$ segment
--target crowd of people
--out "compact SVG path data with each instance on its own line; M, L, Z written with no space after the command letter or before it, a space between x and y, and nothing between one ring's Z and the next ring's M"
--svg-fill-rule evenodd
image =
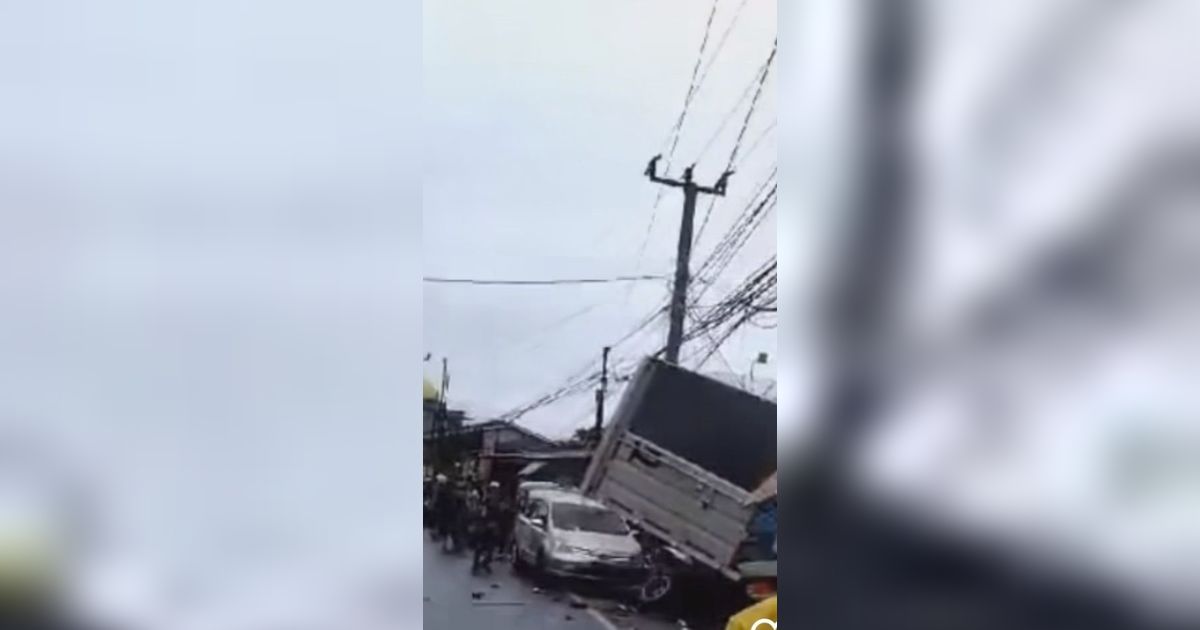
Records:
M509 552L514 521L516 516L515 499L511 490L506 491L496 480L485 484L469 479L450 480L445 474L439 474L425 483L425 526L430 529L432 540L442 543L443 552L459 553L466 549L473 551L472 573L491 572L491 563L499 555Z

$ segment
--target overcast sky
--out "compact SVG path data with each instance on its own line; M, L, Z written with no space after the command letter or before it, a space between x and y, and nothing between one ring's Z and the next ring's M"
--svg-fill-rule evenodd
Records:
M646 163L661 147L682 106L712 3L683 0L650 3L627 0L592 2L450 0L426 5L424 14L425 130L423 185L423 257L426 275L502 279L593 277L671 273L682 204L676 191L667 191L655 212L656 187L641 175ZM517 288L424 285L424 349L435 357L426 370L436 383L439 358L450 358L451 402L482 418L492 417L552 391L666 300L666 281L639 284ZM736 111L706 154L700 155L767 58L775 37L775 3L763 0L721 0L713 25L705 64L742 5L741 14L689 110L671 173L698 159L697 177L706 184L718 176L727 162L746 109ZM774 166L776 149L771 125L776 115L774 80L770 77L742 145L744 153L757 138L763 138L732 180L728 199L718 204L693 256L693 269L699 265ZM745 374L757 352L770 352L773 364L756 368L755 375L774 375L774 333L747 327L724 346L724 359L714 357L704 369ZM711 303L775 253L775 222L772 214L703 302ZM593 398L585 393L529 414L522 422L557 437L589 422ZM613 352L616 364L657 349L666 340L664 319Z

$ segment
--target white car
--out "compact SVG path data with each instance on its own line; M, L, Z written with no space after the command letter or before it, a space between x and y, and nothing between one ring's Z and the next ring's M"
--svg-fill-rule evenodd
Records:
M563 488L557 483L546 481L527 481L519 483L517 491L517 506L521 510L527 502L529 494L534 491L552 489L562 490Z
M530 491L526 504L515 523L512 562L517 570L532 567L540 575L620 582L632 582L644 577L646 572L641 547L622 518L603 504L573 492L559 489L540 489Z

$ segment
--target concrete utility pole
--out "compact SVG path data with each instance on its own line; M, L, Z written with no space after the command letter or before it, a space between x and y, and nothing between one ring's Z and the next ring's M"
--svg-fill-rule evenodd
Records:
M713 187L704 187L693 182L693 166L685 169L682 179L675 180L659 177L657 173L657 164L662 156L658 155L651 159L644 174L653 182L683 189L684 201L676 262L676 269L669 315L669 328L665 359L668 363L677 364L683 340L683 328L687 305L687 291L690 280L690 257L693 240L694 217L697 199L700 193L724 197L729 177L734 171L727 171L720 176Z
M442 375L438 400L434 421L435 427L435 468L439 473L444 465L446 445L445 435L447 431L448 417L448 411L446 399L449 378L448 373L448 358L442 357Z
M600 385L596 392L596 414L593 439L598 443L602 428L604 412L604 401L607 393L608 375L608 358L611 348L606 346L602 352L602 368Z

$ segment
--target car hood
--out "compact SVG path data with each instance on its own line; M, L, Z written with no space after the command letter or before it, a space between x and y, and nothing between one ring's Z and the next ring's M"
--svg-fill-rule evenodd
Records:
M641 547L633 537L628 535L615 535L591 532L573 531L560 531L554 534L558 542L574 547L585 549L599 555L620 556L632 556L641 553Z

